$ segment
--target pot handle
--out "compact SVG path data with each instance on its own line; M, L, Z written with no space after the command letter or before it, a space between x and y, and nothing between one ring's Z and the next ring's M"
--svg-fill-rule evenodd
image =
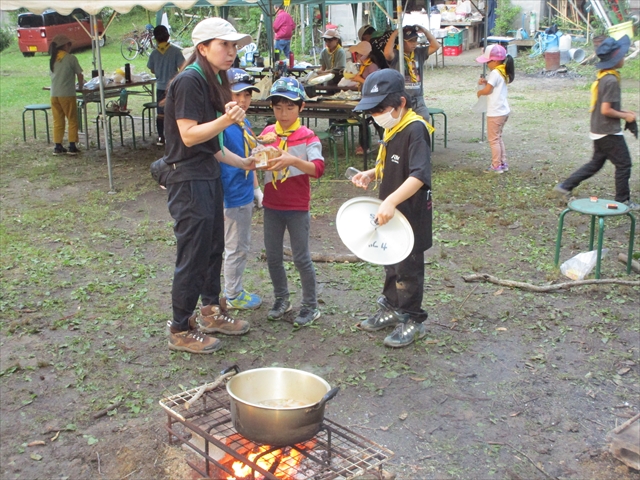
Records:
M224 375L234 370L236 374L240 372L239 368L237 365L233 365L229 367L228 367L221 371L221 375Z
M313 406L305 410L305 413L310 413L319 409L324 408L325 404L336 396L340 389L340 387L335 387L328 391L319 402Z

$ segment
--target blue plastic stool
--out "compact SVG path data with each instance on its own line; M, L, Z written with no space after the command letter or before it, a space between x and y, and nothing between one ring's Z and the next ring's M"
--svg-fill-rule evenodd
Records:
M593 200L586 198L570 201L567 206L568 208L563 211L560 216L557 236L554 262L556 267L558 266L564 218L568 212L573 211L591 216L590 231L589 251L593 250L595 227L595 222L597 217L599 224L598 233L597 258L595 276L596 280L600 278L600 269L602 253L602 248L604 228L604 218L612 216L627 215L631 221L627 263L627 274L631 273L632 258L635 232L635 218L628 206L622 203L611 200L601 199ZM607 205L615 205L618 207L614 209L608 208Z
M26 143L26 132L25 115L28 111L32 113L32 117L33 131L34 139L37 138L36 133L36 121L35 112L40 111L44 112L45 118L47 138L47 142L50 143L50 137L48 119L48 114L47 110L51 109L51 106L48 104L34 104L25 106L22 115L23 139Z

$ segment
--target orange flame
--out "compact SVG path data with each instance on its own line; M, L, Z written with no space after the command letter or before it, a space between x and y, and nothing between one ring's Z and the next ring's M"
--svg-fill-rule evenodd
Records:
M292 479L298 471L298 466L304 457L298 450L290 449L287 454L281 449L264 455L256 461L256 459L261 453L273 448L269 446L260 446L257 452L247 455L248 460L256 464L265 470L269 471L275 461L279 463L276 470L273 474L278 478L284 480ZM231 465L235 476L228 476L226 480L242 479L250 476L252 471L251 467L240 461L236 461ZM259 473L257 478L263 478Z

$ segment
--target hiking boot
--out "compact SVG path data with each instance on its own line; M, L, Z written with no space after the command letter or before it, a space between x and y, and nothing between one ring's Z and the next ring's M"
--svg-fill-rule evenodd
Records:
M80 150L74 145L70 145L65 153L69 155L76 155L80 153Z
M283 318L284 314L290 311L292 307L290 302L286 299L282 297L276 297L273 307L269 310L268 315L268 320L277 320Z
M241 320L235 320L227 314L225 309L218 305L210 305L201 308L197 319L200 329L206 333L212 333L216 332L228 335L242 335L246 333L250 330L250 325L247 321Z
M395 311L391 305L388 302L384 296L380 296L377 301L379 305L378 311L364 321L360 323L360 328L366 331L371 332L381 330L388 327L397 325L397 324L408 320L408 316L405 314L401 314Z
M175 333L171 331L171 321L166 322L169 332L168 348L172 350L190 352L188 353L205 354L212 353L218 350L222 347L222 342L215 338L204 334L196 328L192 328L192 323L190 318L190 330Z
M554 192L560 196L567 197L571 194L571 190L565 189L561 182L553 188L553 192Z
M68 151L64 147L57 145L56 145L53 152L53 155L62 155L67 153Z
M305 326L310 325L317 319L321 316L321 311L317 308L306 305L302 305L301 309L298 315L294 321L294 326Z
M640 204L638 204L629 200L626 201L621 203L627 206L630 210L636 211L640 210Z
M260 296L246 292L244 289L238 295L233 298L226 297L226 301L227 307L230 309L246 310L247 309L256 309L260 307L262 303Z
M417 323L412 320L408 320L407 322L398 324L392 333L384 339L384 345L393 348L398 348L407 346L414 342L417 339L423 338L427 333L426 329L423 323Z

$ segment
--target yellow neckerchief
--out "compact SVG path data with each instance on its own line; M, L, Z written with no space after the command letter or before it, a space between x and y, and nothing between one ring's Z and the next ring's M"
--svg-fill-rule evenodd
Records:
M597 72L596 76L596 80L592 83L591 88L591 99L589 112L593 112L595 108L597 102L598 94L598 87L600 79L609 74L614 75L620 83L620 75L618 71L614 69L604 69L606 70L601 70Z
M506 71L506 66L504 63L497 66L496 66L494 70L498 71L501 75L506 83L508 84L509 82L508 77Z
M59 50L56 57L56 62L60 61L69 53L64 50Z
M397 125L391 129L385 129L382 141L381 141L376 161L375 172L375 178L376 182L381 181L383 177L383 173L386 157L386 147L390 141L394 138L396 134L403 130L408 124L415 122L420 122L426 126L429 136L435 129L422 117L409 108Z
M362 62L359 72L359 75L362 76L366 68L367 67L373 63L371 59L369 58L368 58Z
M335 67L335 55L342 47L338 44L334 51L333 52L328 49L327 50L329 54L331 59L330 62L330 69L334 69Z
M168 42L158 42L156 47L158 51L162 54L163 54L166 52L170 45L170 42L166 41Z
M275 126L275 132L280 139L279 148L284 151L288 151L288 137L293 133L300 128L301 124L299 118L285 131L277 120ZM289 175L289 171L288 167L283 170L279 172L282 177L280 181L283 182L287 179ZM277 190L276 183L278 179L278 172L273 171L272 174L272 183L273 187Z
M405 67L405 71L410 75L411 82L415 83L419 82L417 77L416 72L413 67L415 55L415 50L409 54L404 53ZM395 49L399 50L398 44Z

